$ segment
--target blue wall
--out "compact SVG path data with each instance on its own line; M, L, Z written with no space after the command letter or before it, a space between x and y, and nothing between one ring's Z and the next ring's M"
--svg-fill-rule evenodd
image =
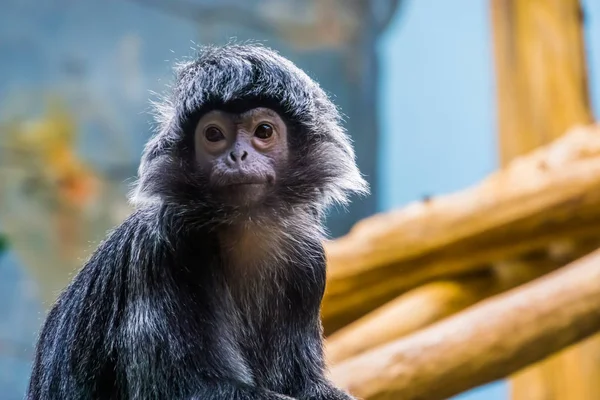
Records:
M394 208L425 195L435 195L457 190L477 182L498 167L496 148L495 82L489 8L489 1L475 0L438 1L432 0L409 1L403 15L392 24L380 44L381 61L383 70L381 76L381 110L382 132L380 166L381 210ZM592 96L596 112L600 111L600 0L583 0L587 16L586 29ZM498 382L472 391L456 398L463 400L500 400L508 398L508 387L504 382Z

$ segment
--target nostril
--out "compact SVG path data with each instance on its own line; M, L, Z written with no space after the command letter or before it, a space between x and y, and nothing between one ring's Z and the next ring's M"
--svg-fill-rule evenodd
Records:
M235 162L236 161L236 157L234 152L232 152L234 151L230 152L229 157L231 160Z
M242 162L243 161L247 158L248 154L247 151L243 151L243 153L241 157Z

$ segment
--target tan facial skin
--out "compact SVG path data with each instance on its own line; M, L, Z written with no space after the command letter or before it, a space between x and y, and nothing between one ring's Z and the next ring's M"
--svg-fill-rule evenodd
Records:
M217 191L221 192L227 200L242 205L248 205L261 200L275 181L277 169L287 162L288 155L287 128L285 123L278 113L268 108L258 107L239 114L233 114L218 110L209 111L199 121L195 130L195 149L196 159L200 167L208 170L211 182Z

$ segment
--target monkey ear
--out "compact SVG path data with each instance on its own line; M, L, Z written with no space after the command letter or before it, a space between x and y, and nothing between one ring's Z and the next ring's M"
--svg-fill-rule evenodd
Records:
M336 203L344 206L348 204L352 195L365 196L370 193L370 188L368 182L363 177L355 164L347 166L347 169L329 189L330 202Z
M316 173L322 176L324 184L320 188L320 193L323 207L328 207L335 204L345 206L350 202L350 196L355 195L365 196L370 192L369 185L360 172L356 163L354 153L350 143L350 139L344 135L336 138L339 142L325 142L321 143L318 153L314 155L318 169Z
M317 83L313 81L313 108L310 113L312 119L309 124L309 129L318 135L328 139L320 144L329 144L321 149L321 157L317 157L321 163L326 163L320 167L328 169L327 173L328 177L324 190L324 197L327 204L337 204L346 206L351 195L357 195L364 196L370 193L369 185L362 175L356 163L356 158L351 137L342 125L343 118L337 106L333 103L325 92Z

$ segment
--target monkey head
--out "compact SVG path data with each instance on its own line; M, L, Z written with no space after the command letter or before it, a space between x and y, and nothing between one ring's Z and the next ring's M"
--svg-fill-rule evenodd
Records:
M242 210L272 210L307 208L319 212L332 203L346 204L351 193L367 193L368 187L357 167L350 138L340 124L341 118L337 109L317 83L291 62L268 48L255 44L231 44L221 47L202 47L196 59L177 65L175 83L169 97L156 104L158 131L146 145L139 170L139 180L131 198L134 205L149 202L174 205L189 212L210 210L211 215Z

